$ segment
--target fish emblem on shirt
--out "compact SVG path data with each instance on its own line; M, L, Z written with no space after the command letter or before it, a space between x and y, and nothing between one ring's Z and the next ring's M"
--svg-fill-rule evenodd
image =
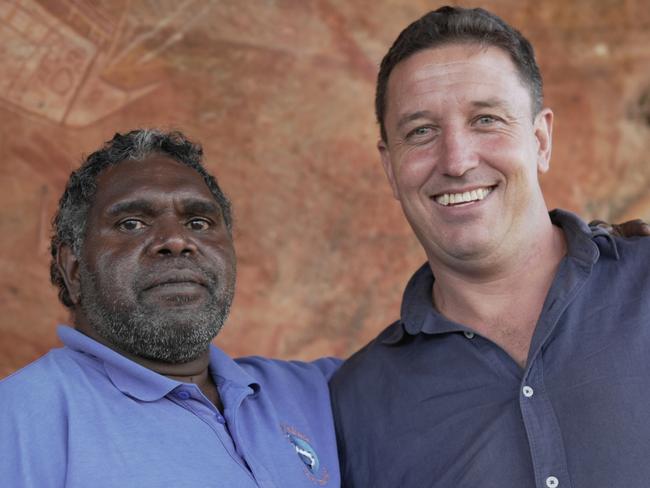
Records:
M316 482L321 485L325 485L328 481L330 477L328 470L321 466L318 454L312 445L308 437L304 435L291 426L283 425L282 429L286 437L293 447L299 459L304 465L304 472L311 480Z

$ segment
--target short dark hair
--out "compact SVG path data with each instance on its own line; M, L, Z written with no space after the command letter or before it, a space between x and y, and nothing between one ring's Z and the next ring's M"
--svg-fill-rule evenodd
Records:
M509 54L524 84L529 87L532 103L532 111L535 116L543 107L543 90L541 73L535 59L533 47L522 34L497 16L481 8L469 9L458 7L445 6L428 13L412 23L401 32L381 62L376 88L375 105L376 115L380 128L381 137L385 142L387 138L384 122L387 100L387 87L390 74L397 64L419 51L451 43L475 43L486 46L494 46L502 49Z
M59 288L59 299L66 307L71 308L73 304L56 261L60 245L68 245L77 256L83 245L88 212L93 203L97 186L97 178L107 168L126 161L135 161L142 160L153 154L163 154L193 169L202 177L221 209L228 231L232 232L232 218L230 202L219 186L216 180L202 165L203 150L200 145L191 141L179 131L166 132L156 129L137 129L124 134L116 133L110 141L105 142L102 148L89 155L78 169L72 172L64 192L59 201L59 207L52 223L53 232L50 246L51 256L50 275L52 283Z

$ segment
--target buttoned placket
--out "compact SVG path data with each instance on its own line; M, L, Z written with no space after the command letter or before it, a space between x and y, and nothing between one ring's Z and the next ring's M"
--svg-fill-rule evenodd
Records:
M549 294L550 300L540 316L531 345L530 362L524 373L520 388L519 402L523 421L525 426L535 473L536 485L541 488L571 488L572 484L566 461L566 454L562 433L544 382L544 345L549 342L562 314L582 287L591 271L591 266L584 263L576 265L564 258L558 270L556 281L565 287L561 290L552 288Z
M566 463L566 455L561 431L544 384L543 371L543 361L541 354L528 369L521 384L519 399L520 408L527 435L530 451L535 473L536 485L542 488L567 488L572 487Z
M260 488L277 488L270 474L262 463L258 462L254 454L254 450L241 435L240 421L241 419L241 412L245 402L252 402L256 401L256 394L251 387L242 388L240 385L234 385L228 382L220 391L224 405L224 414L229 427L230 433L239 453L247 463L257 483Z
M247 474L255 482L255 477L247 465L245 459L240 456L237 449L237 443L228 428L225 417L219 411L202 393L196 385L183 384L172 391L169 396L180 406L189 411L209 426L216 435L226 451L231 457Z

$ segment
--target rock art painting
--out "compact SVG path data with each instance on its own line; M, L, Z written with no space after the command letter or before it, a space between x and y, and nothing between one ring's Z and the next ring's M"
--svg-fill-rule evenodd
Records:
M310 359L323 355L347 356L398 317L402 288L424 257L389 190L375 149L378 133L372 112L376 69L389 44L407 24L438 4L425 0L83 0L1 0L0 5L0 337L0 378L58 345L54 326L69 319L48 279L50 223L68 175L87 154L116 132L147 125L181 129L204 145L207 163L233 201L239 276L232 315L217 342L233 355L260 354L284 358ZM650 11L647 0L617 2L582 0L576 1L487 0L481 4L520 28L533 43L545 78L545 101L556 112L551 171L541 179L550 207L562 206L589 218L616 220L638 217L650 219Z

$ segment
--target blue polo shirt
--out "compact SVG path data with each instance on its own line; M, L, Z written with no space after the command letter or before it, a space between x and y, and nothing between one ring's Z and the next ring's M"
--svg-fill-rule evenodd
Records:
M400 319L343 365L330 382L340 451L343 486L362 488L479 488L649 488L650 475L650 238L617 239L592 230L574 215L556 210L551 219L565 231L569 252L561 262L535 330L525 368L520 368L501 348L469 328L446 319L433 308L431 299L434 276L426 264L412 278L404 293Z
M339 486L338 464L327 381L340 362L334 359L323 359L310 363L278 361L255 357L234 361L216 347L210 346L210 368L224 406L223 416L195 385L178 382L143 367L69 327L60 327L57 332L65 347L57 349L0 382L0 486L15 488L77 487L81 488L242 487L292 487Z

